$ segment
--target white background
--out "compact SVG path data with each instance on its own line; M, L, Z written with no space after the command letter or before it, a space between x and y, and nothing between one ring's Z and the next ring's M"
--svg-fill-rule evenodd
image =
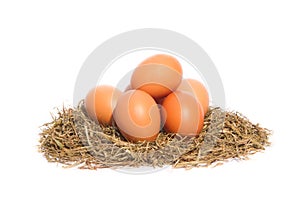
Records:
M159 199L270 199L274 198L299 199L299 142L299 89L300 82L298 70L300 63L299 55L300 49L300 6L297 1L284 0L280 1L243 1L239 0L219 1L163 1L159 0L145 1L54 1L0 1L0 49L1 133L0 199ZM253 121L273 130L272 145L266 152L257 154L249 161L231 162L216 168L194 169L189 171L169 169L152 174L135 176L124 174L108 169L93 171L88 171L73 169L64 169L54 164L49 164L37 151L39 126L51 119L49 112L53 111L54 107L72 103L73 90L76 77L84 60L97 46L114 35L134 29L148 27L170 29L183 34L195 41L208 53L217 67L224 84L228 109L240 111Z

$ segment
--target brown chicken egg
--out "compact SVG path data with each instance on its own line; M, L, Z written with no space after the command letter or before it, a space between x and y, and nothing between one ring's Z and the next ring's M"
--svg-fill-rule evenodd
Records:
M176 89L179 85L182 79L182 69L181 65L177 59L169 55L161 54L157 54L145 60L141 63L138 66L134 71L131 78L131 87L134 89L138 89L146 92L152 96L153 98L158 99L166 96Z
M209 95L205 87L202 83L197 80L193 79L183 79L177 90L188 92L194 96L202 106L203 107L204 115L205 115L209 108Z
M118 99L122 92L116 88L112 86L106 85L102 85L96 87L91 90L90 90L85 99L85 106L88 114L92 119L96 120L100 123L106 125L110 125L112 124L112 120L113 110L116 105Z
M164 128L167 132L178 133L185 136L195 136L199 134L203 127L204 120L203 109L197 100L189 93L180 91L177 91L170 94L166 97L162 103L163 110L162 111L162 117L164 122L165 120Z
M142 141L154 141L156 138L160 130L160 123L161 121L159 108L154 99L147 93L143 91L139 90L129 90L121 95L119 98L113 114L113 117L122 135L128 140L133 142Z

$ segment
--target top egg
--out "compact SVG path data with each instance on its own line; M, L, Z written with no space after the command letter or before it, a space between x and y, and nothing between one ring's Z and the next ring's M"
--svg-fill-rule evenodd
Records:
M132 89L138 89L148 93L154 98L157 99L164 97L171 93L173 91L175 91L181 82L182 78L182 69L181 65L177 59L169 55L163 54L157 54L145 60L141 63L138 66L134 71L131 78L131 85Z

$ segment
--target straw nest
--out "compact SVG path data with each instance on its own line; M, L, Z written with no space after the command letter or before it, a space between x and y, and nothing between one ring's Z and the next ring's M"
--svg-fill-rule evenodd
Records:
M249 155L263 150L270 144L268 140L270 133L268 129L263 128L258 124L253 124L245 117L237 112L231 112L225 111L219 108L210 108L205 117L203 131L196 137L183 137L177 134L172 133L160 132L155 142L146 142L132 143L127 141L119 132L117 127L113 126L102 126L89 118L84 107L83 101L81 101L77 108L65 108L59 109L52 122L44 124L41 128L39 150L49 162L61 163L65 167L78 167L82 169L114 168L147 166L160 167L171 165L176 168L187 168L218 165L233 158L242 159L247 159Z

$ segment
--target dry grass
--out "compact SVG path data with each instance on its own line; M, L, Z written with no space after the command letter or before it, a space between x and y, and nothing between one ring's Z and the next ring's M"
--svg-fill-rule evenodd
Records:
M204 128L198 137L183 137L171 133L161 132L155 142L147 142L133 143L126 141L119 132L117 128L113 126L102 126L90 119L87 115L82 101L77 108L64 108L58 111L57 116L53 117L53 121L42 126L42 131L40 134L40 141L39 150L49 162L55 162L63 164L64 167L72 167L77 166L82 169L115 168L127 166L134 167L145 166L162 167L166 165L171 165L176 168L188 168L205 166L218 165L233 158L246 159L250 155L265 149L269 144L268 139L270 131L261 127L257 124L252 124L247 118L236 112L228 112L218 108L211 108L205 117Z

